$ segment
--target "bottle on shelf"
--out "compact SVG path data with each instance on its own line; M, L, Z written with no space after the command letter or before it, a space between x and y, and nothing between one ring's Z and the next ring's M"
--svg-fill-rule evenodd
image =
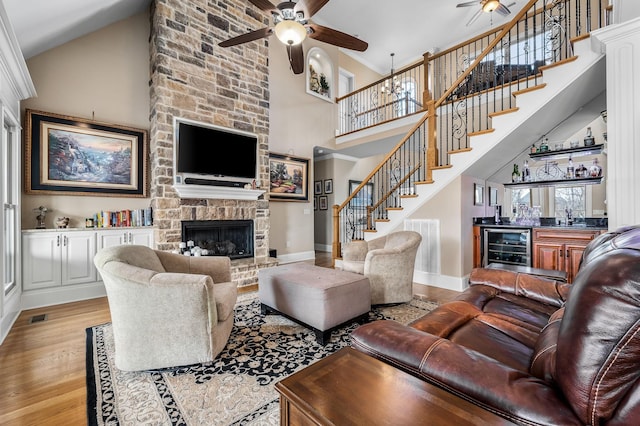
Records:
M601 176L602 171L602 167L598 165L598 159L594 157L593 164L590 166L589 171L589 176L593 177L597 177Z
M544 136L540 145L538 152L546 152L549 150L548 139L546 136Z
M523 182L527 182L531 181L530 168L529 170L528 160L524 160L523 168L522 173L522 180Z
M512 175L512 182L518 182L520 181L520 177L519 173L518 166L517 164L514 164Z
M591 146L595 144L595 140L592 134L592 132L591 127L587 127L587 131L586 135L584 139L584 146Z
M575 170L575 178L584 178L588 177L588 171L584 164L580 164Z
M572 159L570 156L569 159L567 167L566 178L569 179L574 179L575 177L575 171Z

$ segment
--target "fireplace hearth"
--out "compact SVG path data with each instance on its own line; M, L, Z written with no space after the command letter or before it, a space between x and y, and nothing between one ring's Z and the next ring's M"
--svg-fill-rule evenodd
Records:
M184 242L193 241L194 245L206 250L208 255L221 256L227 256L233 259L250 258L254 257L254 229L253 220L202 220L200 221L182 221L182 239Z

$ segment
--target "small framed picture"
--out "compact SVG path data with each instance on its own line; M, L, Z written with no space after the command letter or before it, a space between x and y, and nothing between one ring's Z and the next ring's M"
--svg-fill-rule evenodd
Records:
M317 195L321 195L322 193L322 181L319 180L314 182L314 194Z
M324 192L325 194L329 194L333 193L333 183L332 179L326 179L328 180L324 180Z
M498 205L498 192L497 188L492 187L488 187L489 197L489 204L490 206L494 206Z
M316 210L318 210L318 203L317 201L318 197L316 196L314 196L313 203L314 212Z
M476 183L474 183L474 205L484 205L484 186Z
M326 196L320 196L319 199L319 209L322 210L327 210L328 208L328 197Z

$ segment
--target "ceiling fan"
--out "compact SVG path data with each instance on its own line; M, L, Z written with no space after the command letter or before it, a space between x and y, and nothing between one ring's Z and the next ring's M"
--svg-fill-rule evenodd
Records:
M480 16L483 12L487 13L496 12L504 16L508 16L511 12L508 7L499 2L501 0L476 0L458 4L456 7L470 7L478 5L481 7L467 23L466 26L468 26L475 22ZM515 2L511 4L510 3L509 7L515 5Z
M284 1L275 6L268 0L250 0L248 1L260 9L272 14L274 26L260 29L234 37L219 43L220 47L228 47L268 37L275 33L277 38L286 45L289 61L294 74L301 74L304 70L304 55L301 43L307 36L311 38L337 46L353 50L364 51L368 48L368 44L357 38L342 32L310 22L309 19L325 5L330 0L314 0Z

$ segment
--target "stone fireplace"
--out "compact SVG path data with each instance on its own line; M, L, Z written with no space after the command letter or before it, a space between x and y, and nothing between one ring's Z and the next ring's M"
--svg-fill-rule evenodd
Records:
M182 221L182 237L183 241L191 241L197 246L207 251L208 255L223 256L227 256L232 259L253 258L254 254L254 243L253 220L208 220L206 221Z
M269 22L268 16L251 6L240 6L235 2L211 2L207 0L194 0L187 2L156 0L151 5L150 70L150 182L151 204L154 210L154 235L156 247L161 250L177 250L180 242L184 240L182 221L251 221L253 225L253 256L232 260L232 279L240 286L257 284L257 269L275 264L269 257L269 202L262 197L247 200L241 197L225 197L202 195L192 198L181 197L174 188L173 163L173 119L177 117L249 132L258 135L258 189L268 190L269 83L268 78L268 46L266 42L247 43L232 49L220 48L217 43L229 37L231 28L262 27Z

